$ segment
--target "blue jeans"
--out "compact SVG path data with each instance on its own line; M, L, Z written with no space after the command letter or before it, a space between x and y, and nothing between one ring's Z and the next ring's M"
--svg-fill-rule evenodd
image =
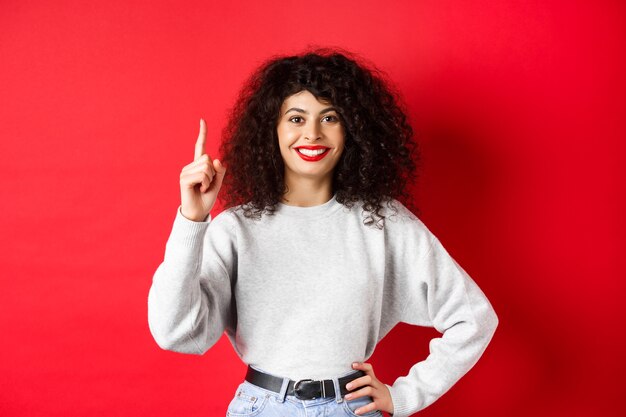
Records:
M361 397L347 401L341 396L337 379L345 375L339 375L333 379L336 395L332 398L319 398L311 400L301 400L292 395L285 395L289 379L285 378L282 388L281 393L270 391L252 384L245 380L238 387L235 394L228 407L226 416L231 417L283 417L287 416L302 417L353 417L357 416L374 417L382 417L382 412L377 410L357 415L355 410L372 402L372 398L368 396Z

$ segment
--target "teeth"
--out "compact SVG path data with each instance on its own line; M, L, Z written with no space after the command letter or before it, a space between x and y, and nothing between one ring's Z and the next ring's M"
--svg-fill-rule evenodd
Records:
M321 154L325 152L328 149L322 149L312 150L301 148L297 148L297 151L305 155L310 156L316 156Z

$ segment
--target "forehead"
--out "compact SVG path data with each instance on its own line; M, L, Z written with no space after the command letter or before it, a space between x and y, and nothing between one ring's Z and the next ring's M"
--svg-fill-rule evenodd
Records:
M303 90L299 92L287 97L283 102L282 107L284 109L289 107L296 106L301 108L308 107L308 108L325 107L332 104L330 101L321 99L319 100L310 92L307 90Z

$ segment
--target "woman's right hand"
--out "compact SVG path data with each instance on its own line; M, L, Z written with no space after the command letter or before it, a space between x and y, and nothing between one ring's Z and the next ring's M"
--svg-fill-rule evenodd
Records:
M226 169L219 160L212 160L208 154L204 153L207 132L205 120L200 119L200 130L195 149L194 161L183 168L180 175L181 197L181 212L183 216L190 220L200 222L206 219L214 205L226 171Z

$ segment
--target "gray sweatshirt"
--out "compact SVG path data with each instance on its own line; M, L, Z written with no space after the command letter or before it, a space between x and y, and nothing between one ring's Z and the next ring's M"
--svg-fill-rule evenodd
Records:
M385 207L386 221L382 230L363 224L363 208L358 204L349 209L334 198L319 206L299 207L279 203L277 212L257 220L244 217L241 207L232 207L202 222L189 221L181 214L179 206L166 247L164 259L155 272L148 298L148 322L152 334L160 348L184 353L203 354L225 333L242 361L274 375L294 379L327 379L350 372L354 361L366 361L373 353L377 343L399 322L436 328L443 335L431 340L429 357L412 366L407 375L398 378L389 387L394 406L394 417L404 417L423 409L442 395L476 363L494 334L498 320L493 308L478 286L447 252L438 240L417 217L398 201L392 201L398 212Z

